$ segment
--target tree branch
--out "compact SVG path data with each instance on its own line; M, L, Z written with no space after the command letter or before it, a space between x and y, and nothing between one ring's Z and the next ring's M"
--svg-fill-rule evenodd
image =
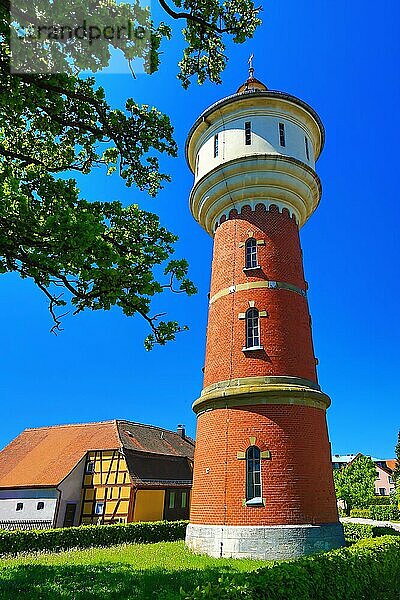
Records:
M78 164L72 165L73 164L62 165L55 167L51 167L33 157L19 153L20 152L10 151L0 146L0 154L6 158L22 160L22 166L25 167L29 165L34 165L39 166L45 169L49 172L53 173L57 173L61 171L65 171L72 170L81 172L85 168L85 163L80 166ZM104 162L102 161L94 161L97 163Z
M182 12L176 12L167 4L165 0L158 0L160 5L165 11L168 15L177 20L180 19L184 19L192 21L204 27L206 27L220 34L222 34L230 31L230 28L221 28L214 24L210 23L198 16L190 13Z
M62 318L66 316L70 312L68 311L60 315L56 315L54 308L61 305L60 300L63 294L61 294L58 296L54 296L48 291L46 287L42 285L39 281L35 280L36 285L40 288L49 299L49 311L52 317L54 324L49 331L57 336L57 332L60 332L64 330L61 326Z
M161 285L161 288L165 289L169 289L172 292L178 294L184 293L186 291L184 290L178 290L174 289L173 284L175 276L175 272L173 272L171 273L170 282L167 284Z

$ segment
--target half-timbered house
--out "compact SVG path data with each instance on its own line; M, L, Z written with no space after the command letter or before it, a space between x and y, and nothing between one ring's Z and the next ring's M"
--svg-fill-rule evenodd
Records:
M82 524L100 524L121 522L188 519L194 447L194 441L187 436L181 425L176 433L157 427L123 420L105 422L54 426L25 430L0 453L0 529L64 527Z

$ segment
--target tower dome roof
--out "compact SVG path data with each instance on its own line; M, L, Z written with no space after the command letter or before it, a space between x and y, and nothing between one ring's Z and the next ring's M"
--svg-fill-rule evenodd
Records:
M238 88L236 93L238 94L247 92L258 91L268 91L268 90L267 86L257 79L251 74L247 80Z
M252 53L249 59L249 76L247 80L239 87L236 93L238 94L247 92L262 91L266 91L269 89L263 83L254 77L254 71L253 62L254 56Z

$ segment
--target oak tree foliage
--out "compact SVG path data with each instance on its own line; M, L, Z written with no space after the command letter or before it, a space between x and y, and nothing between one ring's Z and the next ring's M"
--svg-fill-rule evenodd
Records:
M345 502L347 514L350 514L351 508L363 508L367 506L369 501L374 497L375 493L376 468L371 458L359 454L353 461L340 469L334 471L334 480L337 498Z
M160 170L159 159L161 154L176 156L177 150L170 118L155 108L127 99L124 111L109 105L104 89L96 86L94 78L81 75L83 68L97 72L109 64L112 48L118 48L132 66L136 59L142 59L147 73L155 72L160 65L161 44L171 38L172 30L167 23L153 21L149 12L135 0L128 5L109 0L91 2L84 0L67 0L74 3L74 14L89 14L93 22L108 18L130 20L147 32L142 40L103 40L83 50L77 40L60 45L55 39L50 55L42 58L54 63L55 73L11 72L10 67L10 22L19 17L10 18L8 0L0 0L0 273L17 272L21 277L33 280L47 298L53 321L52 332L60 331L62 316L72 309L73 315L87 309L96 310L119 306L128 317L139 313L150 325L150 333L144 343L149 350L155 343L164 344L183 328L177 321L165 321L151 313L151 298L167 290L189 294L195 293L195 287L187 277L188 265L185 259L171 259L177 237L161 225L158 216L139 207L140 191L154 197L170 177ZM250 0L184 0L158 0L166 19L182 21L185 46L177 74L182 84L186 88L192 80L219 82L227 61L224 43L227 35L239 44L252 36L259 23L258 10ZM128 187L135 187L138 193L137 203L125 207L121 202L89 201L82 197L74 173L89 176L95 168L104 168L108 175L122 178ZM55 22L66 11L67 1L51 0L50 5ZM28 6L37 18L44 1L36 7L31 0L21 0L17 5L22 15ZM154 275L160 264L164 270L164 278Z

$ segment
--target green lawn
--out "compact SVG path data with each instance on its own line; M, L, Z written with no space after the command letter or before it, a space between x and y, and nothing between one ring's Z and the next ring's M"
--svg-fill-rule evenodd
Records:
M198 584L217 580L222 574L237 571L251 571L267 563L253 560L217 559L195 555L186 549L183 542L165 543L125 545L102 549L97 548L53 554L33 554L14 558L0 559L0 598L10 600L76 600L87 599L116 600L133 599L137 600L152 599L162 600L178 598L181 586L188 591L195 588Z

